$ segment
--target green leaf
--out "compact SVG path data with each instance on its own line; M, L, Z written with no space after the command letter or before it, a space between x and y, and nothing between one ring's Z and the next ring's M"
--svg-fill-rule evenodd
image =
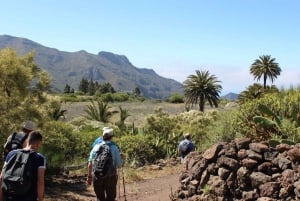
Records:
M256 116L254 117L253 118L253 119L255 123L260 125L266 128L270 128L278 125L273 121L265 117L260 116Z
M258 107L259 111L269 116L276 116L266 105L260 104Z

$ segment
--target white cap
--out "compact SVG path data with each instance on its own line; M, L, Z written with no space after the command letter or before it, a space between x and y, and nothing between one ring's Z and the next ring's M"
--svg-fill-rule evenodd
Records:
M103 129L103 137L106 136L113 136L113 129L112 128L106 127L106 129Z
M109 127L103 127L102 131L103 130L104 131L108 129L112 129Z
M24 124L23 128L27 129L28 130L35 130L36 128L36 126L34 122L27 120Z

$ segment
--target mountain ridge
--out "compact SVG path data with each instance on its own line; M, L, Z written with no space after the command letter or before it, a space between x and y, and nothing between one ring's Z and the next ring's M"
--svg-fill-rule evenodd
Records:
M144 96L151 98L167 98L174 92L183 93L183 89L182 84L172 79L163 77L159 75L152 69L135 67L125 55L120 55L105 51L101 51L97 54L91 54L84 50L73 52L62 51L55 48L47 47L29 39L5 35L0 35L0 49L8 47L16 50L18 54L23 55L31 51L35 51L35 60L40 68L47 71L51 76L54 91L63 91L64 86L68 83L72 88L77 89L80 81L83 77L97 82L101 84L107 82L111 83L115 90L120 91L130 91L137 87L138 87Z

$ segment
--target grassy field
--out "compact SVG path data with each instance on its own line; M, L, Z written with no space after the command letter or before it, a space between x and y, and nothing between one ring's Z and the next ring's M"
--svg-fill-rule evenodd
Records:
M129 102L113 103L109 103L109 106L111 106L111 111L119 111L119 105L124 109L128 110L130 116L127 118L125 123L130 124L134 123L137 126L143 125L149 115L154 114L156 109L161 108L169 114L171 115L183 112L185 111L185 104L173 104L165 102L154 101L150 100L147 100L143 102ZM85 107L91 103L87 102L76 102L72 103L68 102L63 105L62 108L67 110L66 121L70 121L77 117L87 115L84 111ZM111 119L112 122L116 122L119 118L119 114L115 113Z

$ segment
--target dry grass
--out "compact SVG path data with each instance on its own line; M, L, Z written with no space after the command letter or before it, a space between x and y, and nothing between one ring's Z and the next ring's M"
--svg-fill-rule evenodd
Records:
M119 111L119 106L128 111L130 115L126 120L125 124L135 124L135 126L142 126L145 122L148 116L154 113L156 109L161 108L169 114L171 115L183 112L186 110L184 104L173 104L169 103L150 100L147 100L143 102L127 102L113 103L109 103L109 106L111 106L111 111ZM87 102L80 102L68 103L70 102L63 104L62 108L67 110L66 120L69 121L75 118L75 117L87 115L84 111L85 107L91 103ZM112 123L113 123L119 120L119 115L117 112L111 119Z

